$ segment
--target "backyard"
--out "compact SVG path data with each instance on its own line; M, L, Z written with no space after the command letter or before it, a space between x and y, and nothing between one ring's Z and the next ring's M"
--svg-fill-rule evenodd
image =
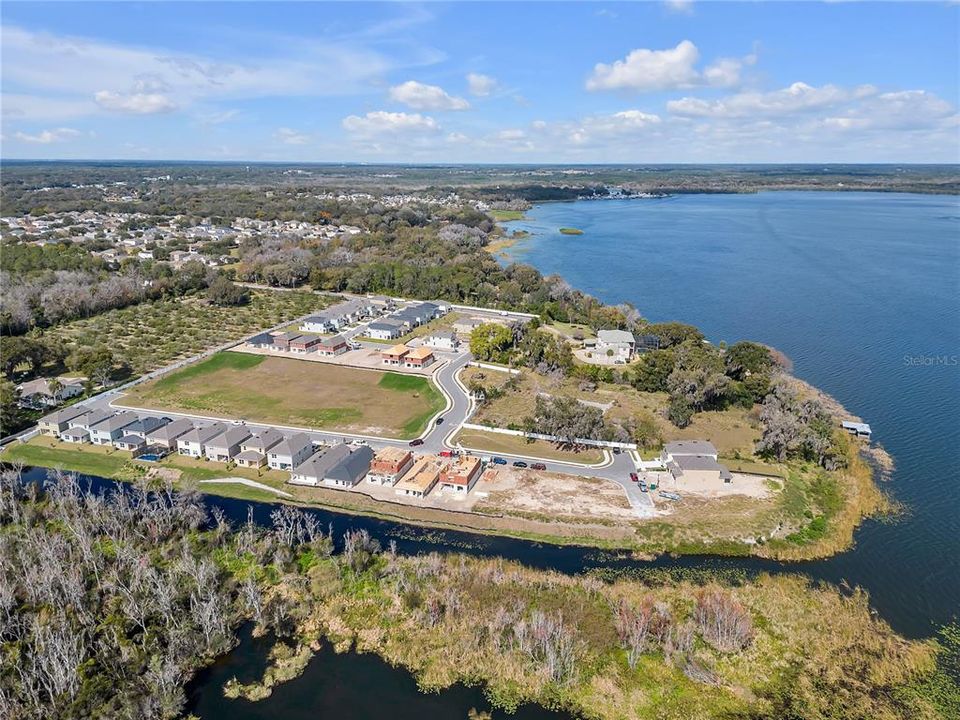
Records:
M69 349L108 343L117 361L129 364L135 376L199 353L280 323L322 309L332 303L336 298L303 292L254 291L248 304L236 307L218 307L197 296L147 302L56 326L45 331L45 337L58 339Z
M133 388L118 404L137 407L292 426L299 426L379 436L409 438L419 434L432 416L444 406L444 398L427 378L283 358L224 352L162 378Z

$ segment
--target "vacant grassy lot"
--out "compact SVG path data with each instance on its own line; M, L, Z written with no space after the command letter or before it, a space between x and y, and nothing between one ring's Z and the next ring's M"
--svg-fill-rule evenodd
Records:
M511 221L523 219L525 216L523 211L515 210L490 210L489 213L496 221Z
M401 343L405 343L415 338L427 336L436 331L443 330L451 330L454 323L463 316L462 313L454 312L450 312L444 316L433 320L412 330L408 333L395 339L383 340L362 336L358 339L368 342L378 343L386 345L393 345Z
M242 307L224 308L211 305L202 297L189 297L144 303L57 326L45 331L46 336L59 339L69 350L77 346L91 346L107 342L119 361L125 361L131 366L134 375L139 375L255 332L324 308L332 302L333 298L304 292L252 291L250 303Z
M364 434L406 438L417 436L430 418L444 406L444 399L427 378L351 368L336 365L240 353L224 352L160 379L134 388L121 402L133 406L294 426L303 426Z
M461 443L466 448L495 453L522 455L547 459L589 464L599 463L603 458L602 452L594 447L577 451L561 448L552 443L541 440L530 441L521 437L469 429L465 429L452 438L454 443Z

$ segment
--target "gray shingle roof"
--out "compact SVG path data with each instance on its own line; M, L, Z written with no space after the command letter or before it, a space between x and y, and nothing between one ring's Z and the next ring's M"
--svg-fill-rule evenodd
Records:
M271 448L269 453L286 456L293 457L306 448L312 448L312 442L309 436L304 433L298 433L285 439Z
M369 470L374 455L373 451L369 446L363 445L356 449L327 471L324 478L330 480L354 484L364 477Z
M680 441L672 441L665 444L664 448L667 453L673 456L692 455L717 455L717 451L714 445L708 441L702 440L684 440Z
M319 480L324 478L329 470L348 456L350 451L347 445L340 443L324 451L319 452L309 458L300 465L295 468L294 474L312 478Z

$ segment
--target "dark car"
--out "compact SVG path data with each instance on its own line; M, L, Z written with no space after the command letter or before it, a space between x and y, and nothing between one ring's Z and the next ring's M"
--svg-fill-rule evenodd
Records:
M637 474L638 473L632 472L630 474L630 479L634 482L639 482L639 478Z
M414 447L418 446L423 445L424 441L423 440L418 438L413 440L409 442L409 446Z
M494 464L499 465L506 465L508 461L503 458L499 457L494 457L492 461Z
M439 419L438 417L435 423L437 425L443 424L444 420L444 418L440 417Z
M521 468L527 468L528 464L526 462L522 461L515 461L513 464L514 467Z
M547 468L545 464L541 463L534 463L530 465L530 468L536 470L546 470Z

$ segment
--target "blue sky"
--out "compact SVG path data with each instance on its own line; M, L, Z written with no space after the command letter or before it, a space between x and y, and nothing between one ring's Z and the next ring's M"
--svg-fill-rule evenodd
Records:
M2 155L7 158L89 158L408 162L960 162L960 6L956 3L682 2L644 3L256 3L53 3L5 2L2 23Z

